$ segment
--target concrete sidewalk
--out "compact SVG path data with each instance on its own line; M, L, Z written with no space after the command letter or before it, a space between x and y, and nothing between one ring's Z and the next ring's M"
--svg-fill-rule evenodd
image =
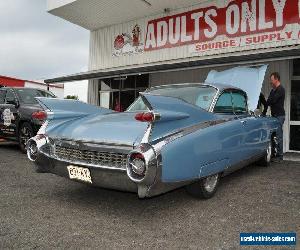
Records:
M300 162L300 152L298 153L293 153L292 152L284 154L284 159L285 161L289 161Z

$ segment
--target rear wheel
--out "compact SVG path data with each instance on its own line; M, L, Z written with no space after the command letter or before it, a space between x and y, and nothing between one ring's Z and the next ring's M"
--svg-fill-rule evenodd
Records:
M258 164L264 166L268 167L270 165L272 158L276 157L277 155L277 145L278 145L276 136L274 135L273 134L271 141L268 142L266 150L264 156L258 162Z
M275 134L273 137L272 135L272 157L277 157L278 153L278 140Z
M28 140L34 136L34 132L32 127L29 122L25 122L23 123L22 123L18 131L18 134L19 146L22 152L24 153L28 152L26 150L26 145Z
M264 155L262 159L258 162L260 166L261 165L267 167L269 166L273 155L273 148L271 140L270 142L268 142L266 150Z
M187 191L193 196L198 198L202 198L207 199L212 197L215 193L217 189L219 182L220 178L220 174L216 174L204 178L186 187Z

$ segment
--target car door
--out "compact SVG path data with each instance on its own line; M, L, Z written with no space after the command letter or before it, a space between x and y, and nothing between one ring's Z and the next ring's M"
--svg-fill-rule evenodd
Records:
M3 136L4 137L10 139L16 139L17 135L17 110L18 102L14 93L12 89L6 89L4 104L2 99L1 110L1 128Z
M5 104L6 89L2 88L0 90L0 136L3 137L4 137L4 132L5 126L4 128L3 112Z
M263 128L263 124L262 119L256 117L249 114L247 104L247 97L245 93L240 91L233 91L232 93L234 109L235 114L239 116L244 130L244 148L243 146L244 154L250 158L261 154L263 151L267 137L267 130Z
M218 131L218 136L220 140L222 150L225 155L224 156L228 157L229 161L229 165L232 169L239 168L239 163L246 159L249 153L245 149L244 141L245 135L245 131L243 121L244 123L244 116L235 113L233 106L233 98L231 90L227 90L222 93L219 97L214 108L214 112L220 116L224 119L227 120Z

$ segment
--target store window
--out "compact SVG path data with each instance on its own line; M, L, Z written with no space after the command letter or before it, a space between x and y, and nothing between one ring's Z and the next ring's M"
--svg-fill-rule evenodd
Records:
M290 106L290 142L289 149L293 151L300 151L300 59L297 59L293 61L293 75L291 83L291 87Z
M297 59L293 60L293 75L296 76L300 76L300 59Z
M115 110L115 111L122 112L126 110L134 101L139 95L139 92L145 91L149 86L149 74L143 74L141 75L127 76L113 77L115 78L100 79L100 106L103 107Z
M296 125L291 125L290 128L290 135L291 133L290 142L290 150L296 151L300 151L300 126Z

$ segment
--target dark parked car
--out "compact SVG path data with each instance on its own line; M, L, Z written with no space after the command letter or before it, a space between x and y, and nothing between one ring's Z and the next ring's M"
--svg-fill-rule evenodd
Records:
M46 119L47 115L43 108L39 105L35 97L56 97L51 92L39 89L27 88L20 88L2 87L0 90L0 138L10 141L16 141L19 143L21 151L26 152L26 144L29 139L36 134L40 127Z

